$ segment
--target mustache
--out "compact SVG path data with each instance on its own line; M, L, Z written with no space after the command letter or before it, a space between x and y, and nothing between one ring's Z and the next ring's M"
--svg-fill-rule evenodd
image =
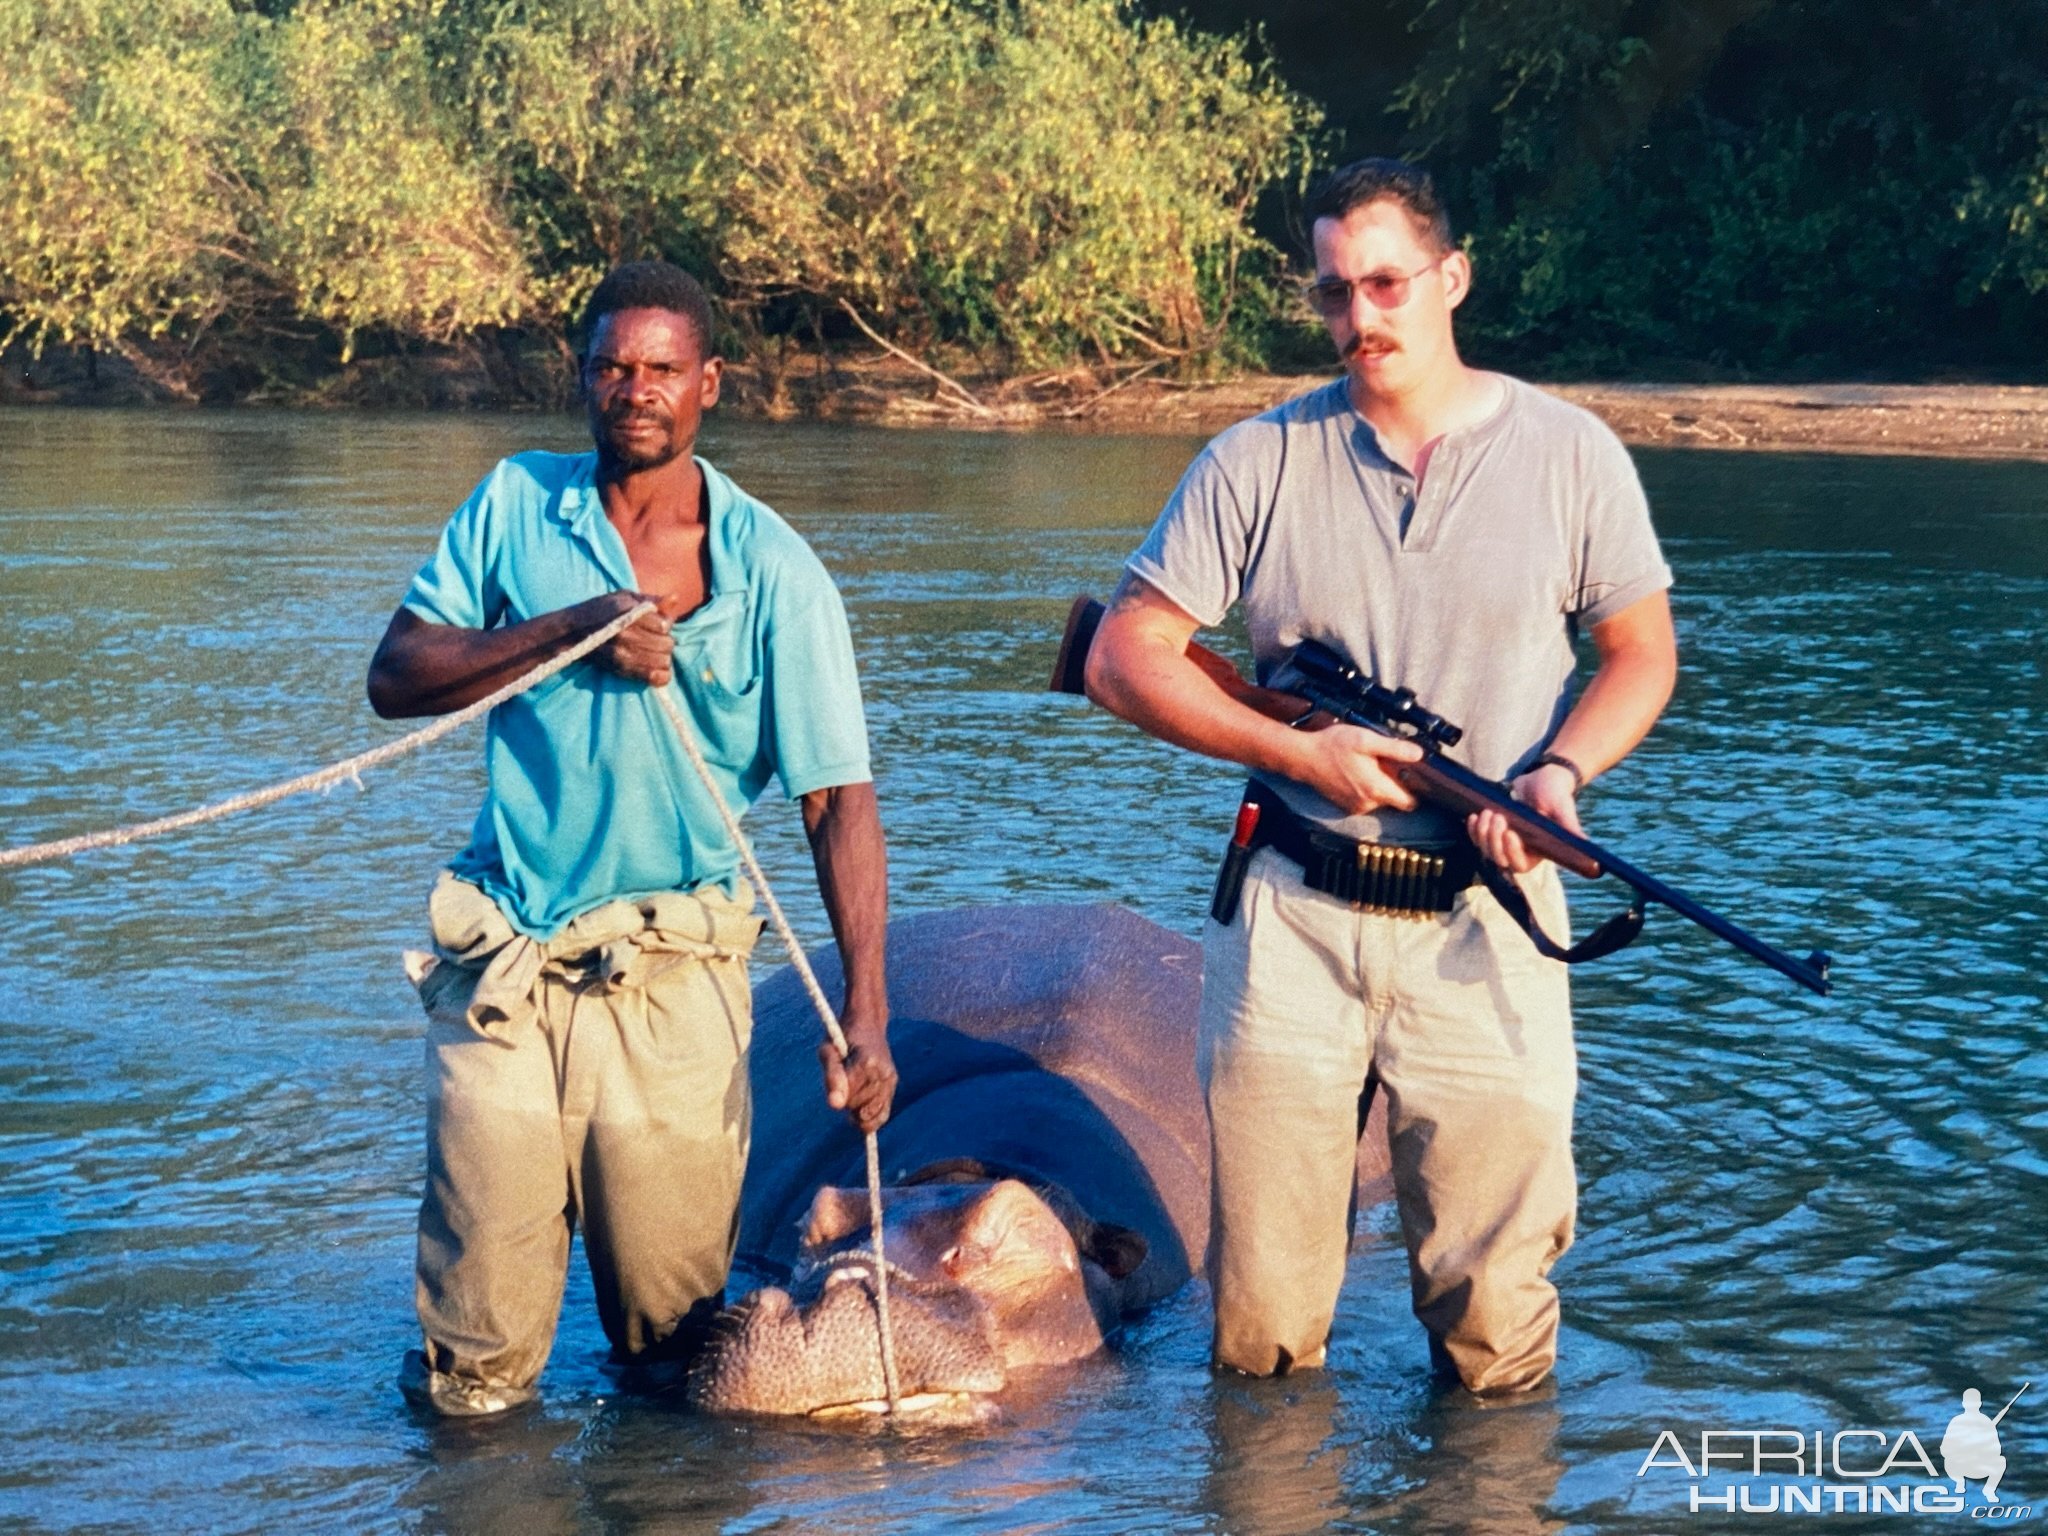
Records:
M1392 338L1369 333L1360 333L1352 338L1342 350L1342 357L1347 360L1369 347L1389 351L1399 349Z
M627 406L613 408L603 413L601 419L608 426L620 426L646 423L664 427L673 426L673 418L666 413L655 409L644 409Z

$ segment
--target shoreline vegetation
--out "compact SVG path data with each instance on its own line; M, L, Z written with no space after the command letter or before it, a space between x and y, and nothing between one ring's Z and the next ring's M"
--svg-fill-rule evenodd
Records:
M904 427L1207 435L1329 381L1336 371L1245 374L1190 382L1139 365L1109 372L1075 368L1002 378L967 372L941 380L921 361L874 352L792 357L774 378L743 360L728 367L722 411L749 419L833 421ZM1536 381L1544 388L1597 414L1631 446L1982 458L2048 461L2048 386L1999 383L1736 383ZM565 351L551 343L509 342L488 352L476 347L439 348L400 358L359 359L317 385L289 393L269 389L238 400L215 396L209 404L308 409L495 410L565 411L574 407L573 370ZM0 404L114 408L194 403L159 386L127 359L53 349L34 361L18 351L0 352Z
M717 300L733 410L752 415L958 426L1210 431L1329 377L1327 342L1298 290L1303 196L1315 172L1365 153L1402 153L1430 165L1479 276L1458 328L1471 359L1531 379L1747 381L1558 385L1635 443L2045 457L2048 364L2048 4L1955 0L1874 10L1861 0L1752 0L1701 7L1660 0L1358 0L1355 24L1334 28L1324 0L99 0L0 0L0 401L557 410L573 401L575 359L565 335L601 274L622 261L661 255L700 275ZM2009 380L1933 387L1748 380Z

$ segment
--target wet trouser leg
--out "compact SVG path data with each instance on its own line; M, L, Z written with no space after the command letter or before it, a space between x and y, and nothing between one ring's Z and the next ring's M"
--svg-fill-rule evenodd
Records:
M1210 1113L1213 1173L1210 1273L1215 1309L1214 1355L1218 1364L1262 1375L1321 1364L1344 1272L1358 1130L1358 1099L1370 1061L1371 1028L1356 979L1355 918L1346 904L1307 894L1287 862L1269 851L1253 856L1232 925L1206 924L1199 1063Z
M1232 927L1207 926L1201 1048L1214 1154L1214 1227L1209 1269L1215 1294L1217 1363L1261 1374L1321 1363L1344 1272L1360 1086L1374 1069L1388 1098L1390 1147L1417 1313L1438 1349L1474 1391L1506 1391L1535 1384L1554 1360L1557 1300L1545 1274L1570 1240L1576 1193L1568 1140L1575 1075L1564 968L1541 958L1483 890L1466 893L1446 919L1425 921L1355 914L1346 903L1305 889L1294 866L1269 851L1255 858ZM1564 929L1563 897L1552 872L1531 878L1535 905L1554 934Z
M1559 1297L1547 1274L1573 1238L1577 1184L1570 1143L1576 1076L1566 966L1540 957L1527 937L1482 888L1467 892L1441 933L1394 934L1392 958L1400 983L1376 1041L1375 1062L1384 1093L1397 1203L1409 1259L1414 1312L1430 1334L1433 1355L1475 1392L1498 1393L1532 1388L1548 1374L1556 1357ZM1553 936L1567 931L1565 904L1557 874L1547 866L1525 880L1536 915Z
M401 1383L410 1398L446 1413L490 1413L528 1399L551 1348L564 1283L575 1213L564 1155L564 1123L557 1104L559 1073L556 1032L536 1020L505 1039L480 1033L463 1021L471 977L451 976L430 1011L427 1045L427 1179L420 1212L416 1270L416 1303L423 1330L422 1351L408 1356Z
M675 972L606 1010L586 1010L578 1019L578 1049L596 1058L577 1079L589 1098L572 1106L587 1118L574 1176L600 1321L618 1359L642 1366L678 1361L691 1353L721 1302L738 1231L739 1194L749 1143L751 1111L747 1058L751 1029L751 1000L744 963L680 961Z
M618 1359L632 1366L660 1366L679 1359L719 1303L732 1253L750 1120L746 1057L752 1020L744 955L726 958L650 957L652 973L633 986L609 986L590 966L550 962L535 982L532 1013L491 1034L472 1027L465 1014L477 975L458 966L428 980L428 1175L420 1216L416 1294L424 1346L408 1360L401 1382L410 1398L447 1413L488 1413L529 1398L550 1350L562 1293L571 1231L580 1218L601 1320Z

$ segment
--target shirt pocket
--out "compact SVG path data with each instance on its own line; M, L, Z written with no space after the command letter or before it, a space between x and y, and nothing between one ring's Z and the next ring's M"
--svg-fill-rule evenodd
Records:
M743 593L716 594L673 631L676 677L689 692L702 691L714 699L734 702L751 699L759 691L763 673L752 627L747 621L747 602Z

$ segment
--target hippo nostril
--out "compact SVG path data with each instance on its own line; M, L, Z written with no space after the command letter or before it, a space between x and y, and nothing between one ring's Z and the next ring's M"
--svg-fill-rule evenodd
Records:
M692 1368L689 1397L694 1406L716 1412L807 1414L843 1409L866 1410L886 1396L879 1372L877 1320L868 1265L834 1265L818 1278L818 1288L758 1291L720 1317L711 1343ZM1000 1391L1006 1379L1003 1363L987 1332L987 1316L977 1301L957 1287L905 1282L896 1319L899 1367L905 1397L982 1397Z

